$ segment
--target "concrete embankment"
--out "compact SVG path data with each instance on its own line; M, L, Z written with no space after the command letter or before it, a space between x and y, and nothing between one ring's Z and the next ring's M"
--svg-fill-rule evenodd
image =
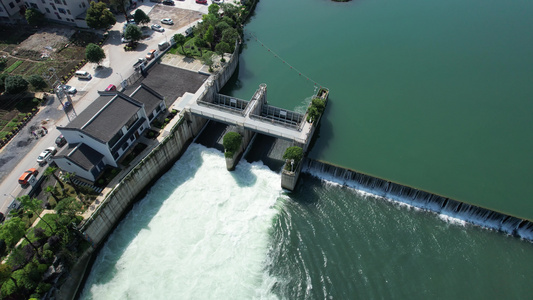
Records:
M171 122L163 132L165 138L122 179L105 197L91 216L82 223L80 230L85 237L92 243L94 249L98 249L136 201L140 199L151 185L175 163L190 143L201 131L207 120L192 115L182 111ZM58 299L74 299L90 267L92 256L99 252L91 250L85 253L72 270L69 277L62 287L58 294ZM221 71L208 79L210 84L205 84L197 94L198 99L203 99L211 97L227 82L236 69L238 62L239 45L237 45L233 55Z

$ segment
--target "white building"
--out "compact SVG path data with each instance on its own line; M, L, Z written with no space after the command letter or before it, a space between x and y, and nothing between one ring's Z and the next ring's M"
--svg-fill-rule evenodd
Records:
M56 127L67 140L68 145L53 157L54 162L63 170L69 172L93 182L101 175L106 165L117 167L118 160L134 145L136 141L146 129L150 128L150 124L160 113L166 109L163 96L146 86L142 84L130 96L117 92L99 92L100 96L68 125L64 127Z
M85 16L90 2L89 0L0 0L0 19L5 23L19 23L25 20L24 15L20 13L23 12L28 8L33 8L43 13L45 18L57 22L80 27L86 28Z

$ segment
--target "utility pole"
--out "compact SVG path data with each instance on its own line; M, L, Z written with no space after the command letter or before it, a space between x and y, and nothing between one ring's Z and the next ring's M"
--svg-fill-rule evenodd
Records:
M72 100L69 94L64 90L64 85L59 78L56 73L54 68L49 68L47 73L43 73L43 77L52 88L62 106L63 110L65 113L69 122L77 116L77 114L75 111ZM68 110L72 110L72 116L69 116ZM66 100L64 103L63 100L66 96Z

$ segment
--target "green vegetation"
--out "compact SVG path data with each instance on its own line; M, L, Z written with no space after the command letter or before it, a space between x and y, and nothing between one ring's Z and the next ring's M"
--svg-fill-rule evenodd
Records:
M242 136L239 134L235 132L229 132L224 135L223 140L223 145L225 149L225 157L229 158L233 157L234 153L239 150L240 147L242 143Z
M124 33L124 38L132 41L135 42L139 41L142 37L142 32L139 26L132 24L128 24L130 25L127 25L125 30Z
M320 117L324 110L325 109L326 101L325 99L317 98L313 98L311 104L308 109L307 114L307 121L311 123L315 122Z
M19 66L24 62L19 60L14 63L4 71L7 73L11 73L12 72Z
M288 160L294 160L296 163L300 161L303 157L303 149L300 147L296 146L292 146L292 147L287 148L283 156L283 159Z
M4 226L0 227L0 253L4 259L9 252L5 263L0 266L0 291L2 299L18 299L41 298L52 288L52 284L59 278L59 284L62 282L60 278L65 278L64 274L54 272L44 275L55 260L65 271L73 265L79 255L85 251L91 244L81 239L75 228L82 218L76 215L81 211L82 203L74 197L67 197L60 200L56 207L56 214L45 214L41 219L42 204L39 200L26 197L17 199L23 204L20 210L14 211L11 218L5 222ZM40 220L34 227L29 227L38 216Z
M140 24L146 24L150 22L151 21L150 19L143 10L139 9L137 9L134 14L134 19L135 23Z
M32 8L28 8L25 13L25 17L29 25L40 25L44 20L44 14L42 14L39 10Z
M101 49L98 45L91 43L87 45L86 49L85 54L87 61L94 63L96 63L99 65L102 60L106 57L104 52L102 48Z
M116 19L112 12L108 9L107 5L103 2L97 2L91 1L90 6L87 11L86 20L88 26L95 29L104 29L110 27L116 23Z
M5 89L6 93L11 94L19 94L27 91L29 83L23 78L19 75L13 75L15 76L10 76L5 79Z

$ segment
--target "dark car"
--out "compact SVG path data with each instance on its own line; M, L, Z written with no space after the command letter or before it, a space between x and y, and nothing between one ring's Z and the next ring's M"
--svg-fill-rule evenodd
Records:
M161 2L165 5L173 5L171 6L175 5L174 1L172 0L165 0Z
M207 4L207 0L196 0L196 3L201 4Z
M64 146L67 142L63 135L60 135L60 136L56 138L55 142L58 147L60 147Z

